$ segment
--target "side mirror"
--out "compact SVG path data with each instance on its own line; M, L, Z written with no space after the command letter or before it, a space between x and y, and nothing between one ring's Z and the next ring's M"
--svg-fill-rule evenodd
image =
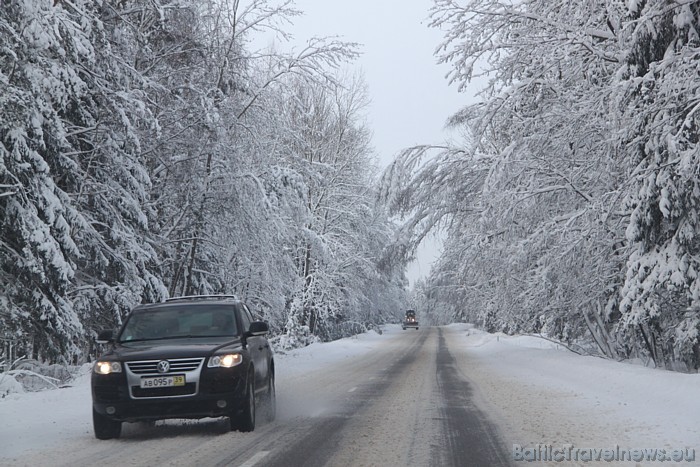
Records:
M113 330L103 330L98 333L97 339L96 337L96 342L100 344L104 344L109 343L114 341L114 334Z
M262 321L255 321L250 324L248 335L253 336L263 336L269 332L269 327L267 323Z

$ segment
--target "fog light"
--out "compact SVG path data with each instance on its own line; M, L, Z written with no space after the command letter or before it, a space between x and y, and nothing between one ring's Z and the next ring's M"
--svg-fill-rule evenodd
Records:
M105 410L107 414L111 415L115 414L116 410L115 407L110 406L105 409Z
M217 402L217 406L220 408L225 408L227 406L227 402L224 400L218 400Z

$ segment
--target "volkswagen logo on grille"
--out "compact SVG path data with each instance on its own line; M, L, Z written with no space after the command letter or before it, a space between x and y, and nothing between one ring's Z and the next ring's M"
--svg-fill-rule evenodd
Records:
M161 373L167 373L170 369L170 364L167 360L163 360L163 361L158 362L157 367L158 372Z

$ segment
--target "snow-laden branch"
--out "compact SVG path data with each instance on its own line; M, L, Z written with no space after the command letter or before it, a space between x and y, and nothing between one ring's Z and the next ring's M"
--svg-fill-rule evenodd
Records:
M0 184L0 198L14 195L21 189L21 185L17 184Z

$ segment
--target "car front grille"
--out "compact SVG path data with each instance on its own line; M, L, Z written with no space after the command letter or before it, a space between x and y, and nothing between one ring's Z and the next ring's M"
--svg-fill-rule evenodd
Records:
M167 359L170 365L170 369L169 373L175 373L191 371L198 369L205 358L181 358L179 359ZM139 361L127 362L126 365L131 372L135 374L158 374L157 364L163 360L148 360L146 361Z
M133 396L138 398L153 397L166 397L179 396L192 395L196 393L196 383L188 383L183 386L177 387L169 387L151 388L145 389L138 386L134 386L131 388Z

